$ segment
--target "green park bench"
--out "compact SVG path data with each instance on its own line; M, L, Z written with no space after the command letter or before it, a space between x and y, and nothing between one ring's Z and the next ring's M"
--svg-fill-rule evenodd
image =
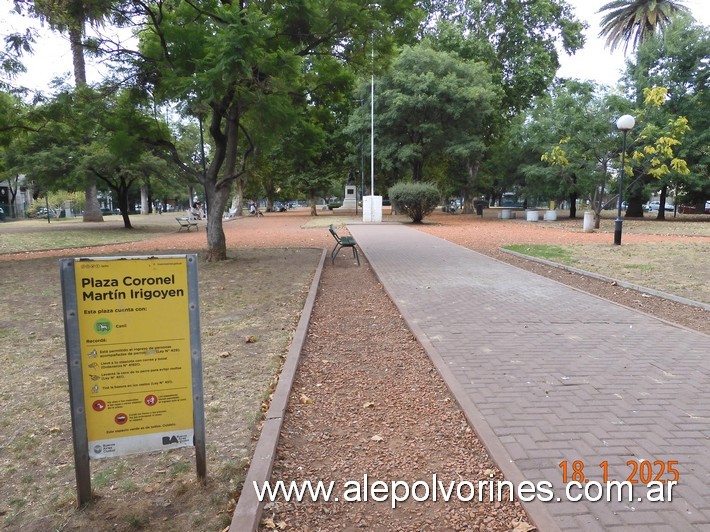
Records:
M332 223L329 228L330 233L331 233L336 241L336 245L331 253L332 263L334 264L335 258L340 250L340 249L348 247L352 248L353 252L353 255L356 259L358 266L360 265L358 253L356 247L356 242L352 236L339 236L336 231Z

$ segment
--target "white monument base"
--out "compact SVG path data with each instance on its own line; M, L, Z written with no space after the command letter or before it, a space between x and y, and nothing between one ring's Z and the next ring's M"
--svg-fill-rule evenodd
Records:
M363 222L373 222L378 223L382 222L382 196L363 196Z

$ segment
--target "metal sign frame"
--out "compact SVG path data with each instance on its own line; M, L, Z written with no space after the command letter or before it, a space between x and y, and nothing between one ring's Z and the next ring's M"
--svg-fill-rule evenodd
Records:
M80 331L83 317L79 313L79 294L77 290L76 263L86 261L140 261L170 259L178 259L185 260L186 267L189 332L190 366L192 391L193 425L193 442L196 452L196 473L201 482L206 482L206 453L202 367L197 260L197 254L167 255L73 258L60 260L60 266L69 387L75 466L78 502L79 506L91 501L91 487L89 443L82 357L82 343Z

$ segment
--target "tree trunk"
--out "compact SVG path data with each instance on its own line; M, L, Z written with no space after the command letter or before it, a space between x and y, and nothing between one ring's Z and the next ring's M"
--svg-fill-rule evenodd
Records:
M226 251L226 240L222 224L222 214L227 203L229 192L229 187L223 187L212 194L208 194L208 205L210 206L207 213L207 236L208 250L206 260L212 262L226 260L227 256Z
M317 207L316 203L317 199L314 191L310 191L309 194L309 201L311 213L310 212L311 216L317 216Z
M423 178L423 161L416 161L412 163L413 182L420 182ZM371 194L374 195L374 191L372 191Z
M84 23L83 20L71 24L68 31L69 35L75 81L76 88L86 86L87 82L83 44L82 40L84 32Z
M462 214L475 214L474 196L476 189L476 183L480 165L480 157L476 157L473 161L469 161L467 180L463 191L464 199Z
M83 222L100 222L104 221L103 218L98 200L98 192L95 179L87 178L91 182L86 185L85 195L86 203L83 216Z
M576 210L577 212L576 205L578 197L578 196L577 192L571 192L569 196L570 206L570 213L569 218L572 219L576 219Z
M214 156L207 172L200 177L206 196L205 200L207 204L207 237L208 249L206 258L208 262L215 262L227 259L226 240L223 228L223 214L228 201L233 181L237 179L236 172L239 155L239 124L240 118L239 109L234 103L230 101L226 116L213 107L213 113L211 118L210 133L214 142ZM226 122L224 131L220 130L223 118Z
M625 214L625 218L643 218L643 197L644 179L640 179L633 183L627 190L627 208Z
M668 186L664 184L661 189L660 198L660 203L658 212L657 216L657 220L665 220L665 204L667 197L667 192Z
M234 212L233 216L243 216L244 200L244 181L241 177L235 180L234 192L234 196L232 201L230 210Z
M72 56L75 84L78 89L87 85L85 62L83 44L82 40L84 32L84 24L83 19L77 21L69 27L69 37ZM92 222L103 221L103 217L98 200L98 193L95 177L87 177L87 183L85 191L85 205L83 217L83 222Z
M140 212L143 216L144 215L148 214L148 198L147 189L145 185L141 185L140 189L141 201L141 207Z
M117 195L118 195L118 204L120 209L124 224L124 228L128 229L132 229L132 227L129 216L128 211L128 186L123 186L120 190Z

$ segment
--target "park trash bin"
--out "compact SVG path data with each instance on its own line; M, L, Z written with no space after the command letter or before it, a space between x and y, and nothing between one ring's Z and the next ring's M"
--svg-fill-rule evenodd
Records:
M595 214L594 211L585 211L583 218L583 232L594 232L594 218Z

